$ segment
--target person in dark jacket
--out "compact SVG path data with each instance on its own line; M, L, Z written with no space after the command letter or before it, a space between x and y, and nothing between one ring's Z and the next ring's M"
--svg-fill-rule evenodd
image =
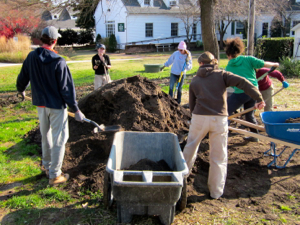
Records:
M106 53L105 55L106 48L104 44L98 44L97 47L98 54L94 55L92 58L92 65L94 70L95 70L94 89L95 90L104 85L111 82L111 78L107 70L111 68L111 64L109 56Z
M259 89L263 97L266 104L264 111L272 111L273 104L273 100L272 96L274 91L273 92L273 87L272 80L268 77L270 76L276 78L281 82L284 88L290 87L289 86L288 82L286 82L284 77L280 71L276 70L273 71L260 80L258 82ZM270 70L267 68L256 69L256 78L258 79Z
M49 26L43 29L41 39L43 45L35 50L29 53L23 64L19 76L18 74L16 85L18 93L25 99L25 90L31 83L32 99L32 104L37 106L40 125L40 129L42 137L42 163L46 171L46 175L49 176L49 184L54 185L66 182L69 178L69 174L63 174L61 170L63 160L65 152L65 144L69 138L68 121L68 117L67 106L74 111L76 120L82 122L85 117L83 113L79 110L76 98L75 88L71 74L65 60L57 54L57 52L53 49L60 35L55 27Z
M228 128L227 95L227 87L231 86L235 86L243 90L258 102L254 106L260 109L266 106L258 89L246 79L234 74L233 73L218 69L217 61L211 53L206 51L197 59L200 67L196 75L191 81L189 89L189 106L192 116L187 142L183 151L183 154L190 172L197 157L197 150L203 138L209 133L210 152L209 157L210 166L209 169L208 186L211 198L218 198L222 196L224 190L227 172L227 146Z

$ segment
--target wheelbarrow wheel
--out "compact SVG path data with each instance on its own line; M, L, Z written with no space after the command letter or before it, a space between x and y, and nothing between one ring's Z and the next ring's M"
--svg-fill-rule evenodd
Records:
M107 172L106 171L104 177L103 194L103 199L104 207L106 208L110 208L112 204L113 200L112 195L112 187L111 183L110 174Z
M177 210L181 211L185 209L187 204L187 179L185 176L183 180L183 185L182 189L181 196L176 205Z

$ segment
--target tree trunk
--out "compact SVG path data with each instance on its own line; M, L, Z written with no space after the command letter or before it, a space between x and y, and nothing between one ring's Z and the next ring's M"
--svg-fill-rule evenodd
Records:
M219 60L219 48L215 30L214 13L213 8L215 4L215 0L199 0L201 13L201 21L202 39L205 51L209 51L210 52Z

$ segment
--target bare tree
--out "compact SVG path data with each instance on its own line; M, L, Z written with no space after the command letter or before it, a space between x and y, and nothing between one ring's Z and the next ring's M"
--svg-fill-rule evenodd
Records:
M204 48L205 51L209 51L210 52L218 59L219 59L219 48L215 30L214 9L216 2L216 0L199 0L201 13L201 23L202 37Z
M245 20L245 15L247 15L248 11L248 3L247 5L248 0L219 0L216 2L215 9L215 20L217 29L218 29L220 41L220 49L223 49L224 43L224 37L229 26L233 22L241 20Z
M193 37L193 33L192 32L193 26L197 26L197 25L200 21L200 10L199 5L195 5L188 2L185 3L187 4L180 4L179 9L180 13L176 16L178 18L183 22L185 31L186 31L187 43L188 46L190 46L190 43Z
M272 8L276 14L272 22L272 27L271 25L272 30L278 30L280 34L274 34L273 32L272 36L281 36L286 37L290 29L292 24L291 23L292 18L295 13L300 10L300 4L295 2L295 0L290 1L288 0L273 0Z

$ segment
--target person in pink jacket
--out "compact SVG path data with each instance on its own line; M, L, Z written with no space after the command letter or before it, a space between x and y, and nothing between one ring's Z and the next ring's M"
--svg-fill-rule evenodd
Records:
M270 73L262 79L258 81L259 91L260 91L262 95L266 105L264 109L265 113L267 111L272 111L273 103L273 97L272 99L273 91L273 87L272 80L268 77L270 76L276 78L281 82L282 82L284 88L286 88L290 85L285 81L285 79L281 72L274 70L274 71ZM256 71L256 76L257 80L259 78L267 72L270 70L267 68L262 68L257 70Z

